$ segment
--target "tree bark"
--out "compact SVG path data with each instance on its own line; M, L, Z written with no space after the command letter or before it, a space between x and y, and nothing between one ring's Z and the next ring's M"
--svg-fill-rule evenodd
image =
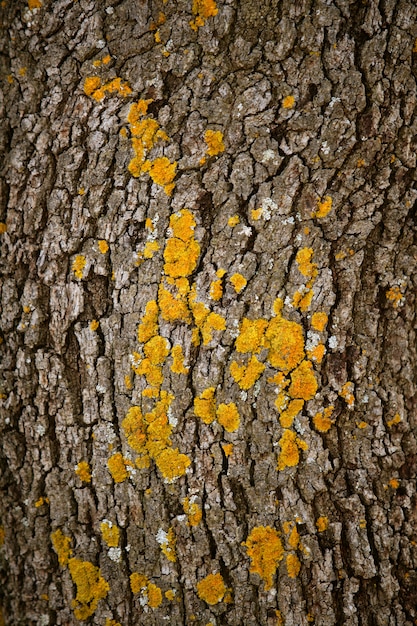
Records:
M416 391L416 116L417 6L413 0L350 2L251 0L28 0L1 2L2 151L4 155L1 183L1 439L0 570L2 618L6 625L188 625L407 625L417 624Z

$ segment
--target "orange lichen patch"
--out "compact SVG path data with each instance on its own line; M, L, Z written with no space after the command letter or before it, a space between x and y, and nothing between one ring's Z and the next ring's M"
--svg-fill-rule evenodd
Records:
M387 421L387 426L390 428L395 425L401 422L401 415L400 417L399 413L396 413L392 419Z
M341 251L335 254L335 260L340 261L338 260L342 260L347 257L347 253L343 251Z
M359 526L361 529L365 529L367 525L366 519L360 519L359 522Z
M221 153L225 150L223 139L223 133L220 131L207 130L205 133L204 138L207 145L207 153L209 156L213 156L217 155Z
M90 562L73 558L69 560L69 569L71 577L77 588L76 598L72 602L72 607L74 610L74 614L77 619L82 621L87 619L94 613L98 606L99 601L107 596L110 587L106 580L102 577L99 569Z
M194 15L196 15L195 19L189 22L191 28L195 31L197 31L199 27L204 26L206 19L212 16L217 15L218 9L215 0L193 0L192 11Z
M235 273L230 277L230 281L232 284L236 293L240 293L245 287L247 283L247 281L244 277L244 276L239 273Z
M140 361L137 360L138 356L136 352L134 355L137 364L132 364L132 368L136 374L140 376L144 376L146 380L148 385L156 387L160 387L163 381L162 368L160 365L154 365L148 357Z
M171 482L184 475L191 462L190 458L186 455L179 452L178 449L166 448L156 459L156 465L167 482Z
M167 339L159 335L156 335L147 341L143 349L146 357L152 365L160 365L164 363L169 353L170 348Z
M294 107L295 103L295 100L294 96L290 95L289 95L285 97L282 102L282 107L286 109L290 109Z
M211 387L204 390L200 395L200 396L194 399L194 411L195 415L201 419L204 423L209 424L213 422L216 417L216 401L214 396L215 392L215 387Z
M395 478L393 478L389 480L389 486L393 489L398 489L398 488L400 484L399 480Z
M300 536L295 525L292 527L288 540L288 542L291 548L295 550L298 548L300 541Z
M210 311L204 303L197 301L196 289L194 285L189 294L189 305L194 318L195 323L200 333L203 340L203 345L207 345L212 340L213 332L214 330L219 331L225 330L226 326L226 320L219 314Z
M148 580L146 576L137 573L133 573L130 577L130 585L133 593L141 593L143 597L143 604L155 609L162 603L162 591L158 586Z
M25 76L27 72L27 68L26 67L23 67L19 68L19 75L23 77Z
M178 374L188 374L189 368L184 366L184 356L182 348L180 345L177 345L172 348L171 353L172 358L173 362L171 366L171 372Z
M173 399L172 395L162 390L161 398L156 404L152 411L143 415L140 407L132 405L122 423L122 428L127 439L128 444L137 452L142 455L154 458L171 445L170 436L173 428L168 419L168 410Z
M105 626L121 626L121 624L115 620L108 618L107 617L105 624Z
M198 525L201 521L202 517L202 510L198 504L193 501L194 500L187 497L182 500L182 504L185 512L188 518L188 525L194 527Z
M327 432L331 427L334 422L331 418L331 416L334 410L334 406L330 405L323 410L315 414L313 418L313 423L315 428L320 432Z
M247 390L253 386L265 369L265 365L259 361L255 355L253 355L246 366L242 365L240 366L237 362L233 361L230 366L230 372L233 378L242 390Z
M366 162L365 163L365 159L361 158L357 160L357 164L356 164L358 168L365 166Z
M317 218L320 219L326 217L331 210L332 208L332 199L330 196L326 196L325 198L319 201L318 202L317 206L317 210L313 211L312 216L313 218Z
M368 423L364 421L359 421L361 422L357 422L357 426L359 429L363 429L367 428L368 424Z
M41 0L28 0L28 6L29 10L32 10L37 9L42 7L42 3Z
M145 221L145 228L146 228L151 231L154 231L155 228L153 223L151 219L151 218L147 217Z
M243 353L251 352L252 353L259 353L262 349L264 345L264 337L265 331L268 327L268 320L260 319L251 320L247 318L243 318L240 326L239 335L236 340L235 348L238 352Z
M281 450L278 459L278 464L277 469L281 471L288 467L293 467L298 465L300 457L299 451L300 449L305 450L308 448L307 444L297 436L295 432L285 429L279 443Z
M313 255L313 249L305 247L305 248L300 249L296 256L296 261L298 265L299 270L302 275L314 281L318 274L317 264L311 262ZM310 284L307 286L311 286L311 282Z
M2 222L0 222L0 234L3 234L7 232L7 227L6 223Z
M170 226L174 236L168 240L164 252L164 273L173 278L185 277L190 275L196 267L200 252L200 247L198 243L194 238L194 230L196 223L193 215L188 209L182 209L179 213L172 215L170 219Z
M153 258L154 253L158 251L160 247L158 242L156 241L150 241L146 242L145 247L143 252L143 256L145 259L149 259Z
M130 376L128 374L124 376L124 381L126 389L131 390L133 386Z
M175 590L174 590L170 589L172 590L167 590L164 595L168 599L166 600L173 601L175 598L176 594Z
M72 266L72 269L77 279L82 279L83 277L83 271L86 265L86 258L82 255L78 255L75 259Z
M352 382L348 381L343 385L341 390L339 391L339 395L345 400L349 408L353 408L354 404L354 385Z
M239 427L240 423L240 417L236 406L234 402L227 404L222 403L218 407L216 413L217 420L222 427L228 432L232 432L236 431Z
M28 314L29 312L30 314L31 309L29 305L24 305L23 308L24 313Z
M137 574L139 573L134 573L130 575L130 586L133 593L140 593L142 589L146 588L146 586L148 583L148 579L145 575Z
M310 290L296 291L294 294L292 304L295 308L299 308L302 312L306 312L309 308L311 304L314 294L313 289L308 289Z
M127 469L128 463L121 453L116 453L108 459L107 464L109 471L113 479L116 483L120 483L127 479L129 475Z
M5 530L3 526L0 526L0 546L4 545L5 537Z
M113 523L107 520L105 520L100 524L100 528L103 540L107 545L109 547L117 547L119 543L120 533L119 528Z
M161 529L157 532L156 539L160 546L163 553L167 558L171 562L176 562L176 538L173 527L170 527L167 533Z
M286 564L287 568L288 576L292 578L296 578L298 576L301 566L301 564L297 556L293 554L289 554L286 558Z
M166 194L170 196L175 186L173 182L176 174L177 162L171 163L167 157L158 157L152 161L146 160L142 167L142 172L148 172L154 183L163 187Z
M222 448L226 457L230 457L232 455L234 447L232 443L224 443L226 444L222 444Z
M240 223L240 219L238 215L233 215L235 216L231 216L228 220L228 226L232 228L233 228Z
M260 208L251 210L251 216L254 221L258 221L261 217L263 213L263 209L261 206Z
M272 366L286 373L298 365L304 357L304 339L303 330L300 324L282 318L278 313L277 316L271 320L265 334L265 346L269 348L268 359Z
M280 415L280 423L283 428L291 428L294 418L299 414L302 409L304 405L304 400L296 399L298 400L292 400L289 404L286 410L282 411Z
M273 584L273 579L279 563L282 559L284 555L284 550L277 531L269 526L254 527L247 539L243 544L247 548L247 553L251 560L250 572L258 574L263 580L265 584L265 590L269 590Z
M285 626L285 623L280 610L275 610L275 615L276 619L275 626Z
M399 286L392 286L386 293L386 299L393 303L392 304L394 308L397 308L404 298L403 294L402 294Z
M289 390L289 394L294 398L300 398L304 400L310 400L315 396L318 386L315 376L314 376L311 362L304 360L291 374L291 384Z
M39 508L45 504L49 504L49 498L47 497L40 497L35 503L35 508Z
M220 572L215 574L210 574L207 576L197 584L197 592L200 599L201 599L210 605L214 605L220 602L223 598L227 590Z
M70 547L71 542L71 538L64 535L60 529L56 529L50 536L54 550L58 557L59 564L63 567L67 566L70 558L72 554L72 550Z
M223 294L223 288L221 279L211 282L210 287L210 296L213 300L217 301L221 299Z
M90 324L90 330L95 331L99 328L99 322L96 320L92 320L92 322Z
M75 470L76 475L79 477L82 482L90 483L91 481L91 470L89 465L87 461L82 461L76 465Z
M189 323L191 319L190 311L186 299L179 293L176 297L161 284L160 284L158 292L158 302L160 309L162 318L166 321L170 322L183 321Z
M318 530L319 533L323 532L327 530L329 525L329 521L327 517L325 516L321 516L317 519L316 524L316 526Z
M151 338L157 335L158 329L158 319L159 309L157 304L155 300L151 300L146 304L145 313L141 320L141 323L138 328L138 340L144 343L148 342Z
M320 343L316 346L310 350L307 351L307 356L308 356L310 360L314 361L319 364L321 363L326 352L326 350L325 345Z

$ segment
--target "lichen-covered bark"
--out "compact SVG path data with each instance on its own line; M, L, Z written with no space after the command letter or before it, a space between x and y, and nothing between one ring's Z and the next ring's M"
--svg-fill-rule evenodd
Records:
M1 183L1 414L0 595L4 624L190 625L408 625L417 621L416 414L416 112L417 8L413 0L350 1L139 0L4 0L1 4L1 145L4 156Z

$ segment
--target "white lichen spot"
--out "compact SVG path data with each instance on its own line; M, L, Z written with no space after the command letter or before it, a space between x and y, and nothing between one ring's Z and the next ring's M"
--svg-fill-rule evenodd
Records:
M329 337L328 344L329 348L332 349L336 349L338 344L338 342L336 336L332 335L333 336Z
M272 149L268 149L264 151L262 155L262 162L266 163L270 162L275 161L277 156L275 152Z
M114 8L111 6L110 6L106 8L106 13L110 15L114 13Z
M293 306L291 298L288 296L287 295L284 301L285 306L290 307L288 308L293 308Z
M333 108L333 106L337 103L341 101L341 99L336 97L332 97L329 103L329 107Z
M293 224L295 223L295 220L293 216L289 216L281 221L281 223L282 225Z
M247 392L243 390L242 390L240 394L241 399L245 402L247 399Z
M96 44L96 48L101 49L102 49L106 46L106 42L103 40L98 40Z
M111 561L117 562L120 561L121 557L121 548L119 547L112 547L108 550L107 554Z
M307 340L305 346L306 351L310 351L316 347L320 342L320 335L310 330L308 331L307 332Z
M41 424L37 424L35 427L35 432L41 437L45 434L46 430L44 426Z
M106 388L102 385L98 384L97 386L96 384L96 391L100 394L104 394L106 392Z
M177 515L176 518L179 522L183 522L187 519L187 515L181 514L182 515Z
M161 528L159 528L157 533L156 536L156 541L161 545L168 545L169 542L168 537L168 533Z
M127 552L130 552L131 548L131 544L127 544L125 548L126 553Z
M327 141L325 141L322 143L321 150L323 153L323 154L328 155L330 152L330 148L327 143Z
M168 417L168 420L169 424L175 428L176 427L178 423L178 419L173 415L172 409L170 406L167 413Z

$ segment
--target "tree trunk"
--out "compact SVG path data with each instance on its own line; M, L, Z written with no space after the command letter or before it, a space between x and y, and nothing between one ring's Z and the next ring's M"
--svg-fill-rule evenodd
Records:
M414 0L347 1L209 0L15 0L1 2L2 150L4 154L0 212L2 268L1 297L1 443L0 568L2 619L6 625L68 625L83 622L105 626L162 625L408 625L417 624L416 391L416 106L417 8Z

